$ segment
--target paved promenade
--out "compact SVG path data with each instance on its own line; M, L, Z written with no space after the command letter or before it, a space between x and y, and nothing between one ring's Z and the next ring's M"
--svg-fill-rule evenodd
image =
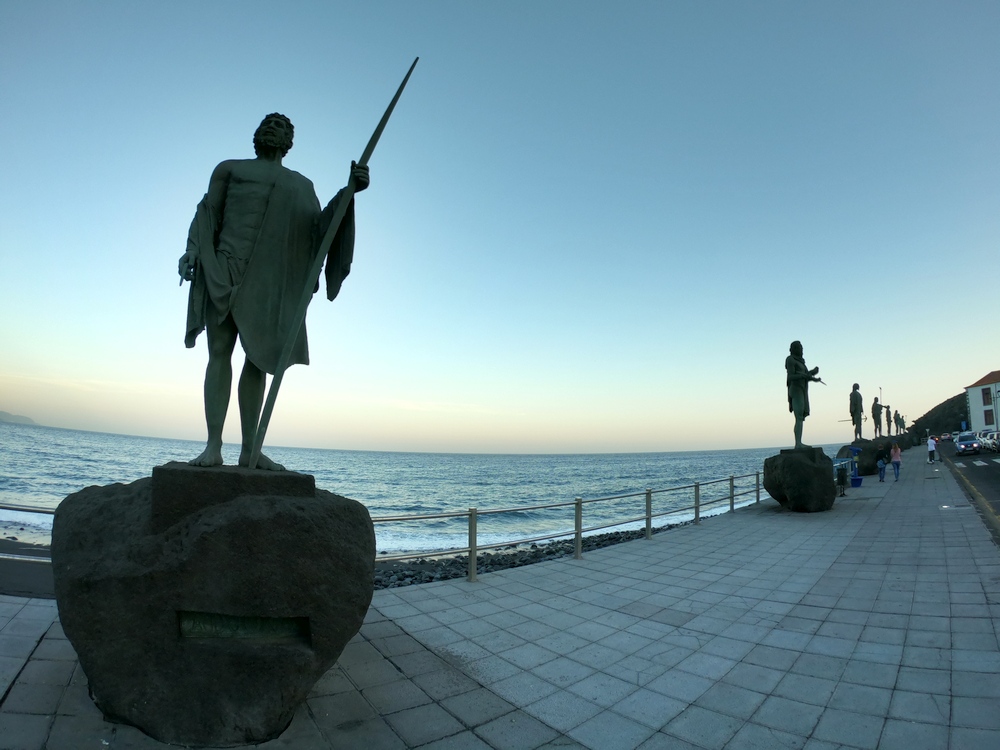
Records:
M1000 747L1000 550L944 464L927 465L919 448L906 451L901 481L869 477L825 514L800 515L782 511L773 500L641 540L590 552L581 560L564 559L481 576L479 583L443 582L377 592L366 624L281 737L258 748L517 750L572 748L612 750L787 748L984 749ZM87 697L86 682L62 633L51 601L2 596L0 602L0 748L27 750L73 748L167 748L129 727L106 723Z

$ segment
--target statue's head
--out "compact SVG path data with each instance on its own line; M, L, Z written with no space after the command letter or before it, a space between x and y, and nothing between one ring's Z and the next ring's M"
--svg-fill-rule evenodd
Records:
M854 383L853 386L853 390L855 391L859 390L859 385L858 383Z
M790 348L790 353L794 356L801 357L803 353L803 348L801 342L796 340L791 343Z
M255 132L253 139L255 153L260 157L262 148L272 148L279 151L284 157L293 145L294 128L289 118L279 113L271 113L264 118Z
M878 397L875 397L874 402L874 403L878 403L879 401Z

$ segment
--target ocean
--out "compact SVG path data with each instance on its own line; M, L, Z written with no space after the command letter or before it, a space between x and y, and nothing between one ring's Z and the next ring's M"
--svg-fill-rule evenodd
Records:
M441 513L532 506L630 494L689 485L762 471L764 459L777 452L777 448L649 453L540 455L454 454L359 451L267 446L268 455L291 470L314 474L318 487L363 502L373 517ZM150 474L153 466L194 457L204 448L201 442L110 434L0 422L0 504L55 509L64 497L87 486L131 482ZM463 548L468 541L466 517L375 524L377 545L380 555ZM480 546L573 530L573 506L479 516L478 526ZM52 516L0 509L0 537L48 544ZM583 526L590 527L643 515L645 499L641 496L585 505ZM691 507L693 494L688 492L654 493L654 513L673 508ZM702 502L729 497L727 481L702 488ZM691 519L691 511L654 521L654 526ZM223 456L227 465L237 462L238 446L226 445ZM739 482L737 492L754 487L754 477ZM737 498L737 505L754 501L753 492ZM635 522L614 527L619 530L643 526ZM824 446L831 456L840 446ZM726 501L716 512L729 509Z

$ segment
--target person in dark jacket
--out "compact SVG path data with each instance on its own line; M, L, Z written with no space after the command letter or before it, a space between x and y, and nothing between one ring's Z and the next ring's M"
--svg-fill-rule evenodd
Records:
M880 444L875 456L876 464L878 469L879 479L880 482L884 482L886 468L891 459L890 454L884 443Z

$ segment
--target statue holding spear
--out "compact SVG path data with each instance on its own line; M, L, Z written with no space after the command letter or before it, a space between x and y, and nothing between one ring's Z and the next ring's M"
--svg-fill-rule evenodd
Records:
M265 117L254 135L255 159L225 160L214 169L206 195L198 206L178 268L181 279L191 281L185 342L191 348L202 329L207 331L209 355L204 387L205 414L209 437L204 451L189 463L199 466L222 465L222 432L229 404L232 379L231 357L238 337L247 356L237 388L243 438L239 465L281 471L283 467L259 452L284 371L292 364L309 364L304 319L325 261L327 298L333 301L351 268L354 239L354 194L370 186L367 162L416 63L415 59L359 161L352 164L348 183L322 211L311 181L281 164L292 145L294 130L289 118L275 112ZM273 375L271 390L263 412L266 372Z

